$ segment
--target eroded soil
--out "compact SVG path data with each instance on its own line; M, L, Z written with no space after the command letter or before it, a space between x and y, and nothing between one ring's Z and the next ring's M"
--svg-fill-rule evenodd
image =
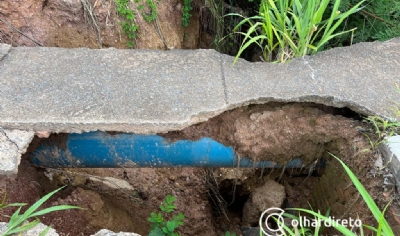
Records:
M331 112L340 113L340 109L336 109L314 104L291 104L269 103L271 104L248 106L243 107L225 113L200 124L192 126L176 132L171 132L162 136L169 138L173 141L179 139L190 139L195 140L205 137L211 137L227 146L231 146L235 148L236 153L243 157L248 157L254 161L265 160L273 161L280 164L285 164L289 161L295 158L300 157L305 165L308 165L320 158L327 155L327 151L335 154L341 156L348 153L355 139L359 138L364 135L357 131L356 127L362 125L361 122L338 115ZM331 111L330 114L324 111ZM350 112L349 115L355 115Z
M15 46L40 46L74 48L78 47L99 48L106 47L127 48L128 37L123 32L121 26L123 19L117 14L115 1L107 0L18 0L12 1L0 1L0 43L6 43ZM156 21L149 23L144 19L139 10L134 11L136 15L135 21L139 28L139 36L134 40L135 48L150 49L163 49L184 48L191 49L198 48L200 42L199 37L199 11L193 11L190 25L186 28L181 25L182 15L182 2L178 0L170 0L166 1L157 1L157 8L158 16ZM131 1L130 5L131 9L136 9L142 2ZM194 7L198 9L195 1Z
M284 104L272 103L263 105L253 105L226 112L203 123L164 135L174 141L178 139L197 139L207 135L227 145L232 145L238 153L254 160L271 160L282 163L300 156L306 165L300 169L256 169L218 168L214 169L178 168L86 169L47 169L31 166L28 161L30 154L36 146L32 145L22 162L16 179L1 178L2 193L7 192L7 203L18 202L34 203L43 195L60 186L68 186L49 201L46 206L69 204L81 206L86 210L74 210L49 214L40 218L44 223L52 226L62 235L90 235L103 228L115 231L126 231L147 235L150 225L146 220L151 212L157 212L159 206L168 193L177 197L177 210L185 215L185 225L178 231L183 235L221 235L228 230L241 236L241 227L256 226L245 222L247 218L243 216L243 210L252 192L268 181L275 181L284 187L285 202L281 207L300 207L307 208L311 206L324 212L330 208L332 216L343 218L360 218L365 224L376 225L375 221L359 194L349 180L342 167L327 152L333 153L342 159L357 175L382 210L388 202L393 201L387 211L387 217L395 232L400 233L400 209L393 178L386 168L376 167L375 162L381 157L379 151L371 148L367 135L373 140L374 136L369 126L359 120L350 118L357 115L349 111L311 104ZM14 209L3 210L0 220L7 221L6 215L10 215Z
M52 213L41 217L42 222L53 227L62 235L90 235L103 228L115 231L134 232L143 235L147 235L151 226L147 220L151 212L156 212L167 194L175 195L177 210L185 214L184 226L178 231L183 235L206 235L217 235L218 230L215 230L212 213L212 205L208 200L208 191L203 182L204 173L201 169L188 168L154 169L147 168L123 169L85 169L47 170L30 166L26 159L20 165L18 176L15 180L2 178L3 188L2 193L7 192L7 203L16 202L23 202L31 204L50 191L60 186L66 185L67 187L51 198L45 206L68 204L80 206L85 210L74 210ZM89 180L92 176L101 179L103 177L112 177L128 182L132 189L127 189L115 181L105 181L113 187ZM15 209L10 208L3 211L0 221L9 221L4 215L10 215ZM50 175L53 181L48 180Z
M269 104L263 105L253 105L226 112L206 122L175 132L162 134L173 141L179 139L197 139L206 136L233 147L239 155L255 160L271 160L283 164L299 156L305 165L303 169L266 170L258 169L230 169L224 168L212 169L176 168L155 169L145 168L119 169L69 169L51 170L31 166L28 161L29 153L24 156L16 178L0 177L0 195L7 193L7 203L20 202L32 204L45 194L63 185L68 186L51 199L45 206L68 204L81 206L86 209L54 213L41 217L42 222L56 228L61 235L91 235L103 227L117 232L126 231L147 235L150 226L146 219L151 213L156 211L167 193L176 196L177 211L185 214L185 225L178 231L183 235L221 235L227 231L241 235L240 226L246 226L242 220L243 207L252 191L271 179L285 187L286 200L282 207L308 207L310 202L315 209L325 210L328 202L334 216L342 218L359 215L366 224L376 224L358 193L328 153L336 154L356 173L381 209L392 200L386 215L396 234L400 235L400 214L398 196L389 171L373 166L380 157L378 150L372 150L364 132L374 141L373 132L358 120L355 114L344 110L310 104ZM128 38L121 31L120 18L116 12L114 1L104 0L69 0L18 0L14 1L0 1L0 43L7 43L16 46L48 46L74 48L79 47L98 48L105 47L126 48ZM213 24L209 17L201 16L201 10L208 7L195 0L190 27L181 27L182 0L171 0L158 2L158 20L153 23L146 22L138 11L136 22L141 30L140 35L135 41L135 48L158 49L187 48L209 48L214 38L210 35L199 35L205 32L204 26ZM0 221L8 221L7 215L11 215L15 208L2 210ZM316 160L324 159L326 166L315 167ZM85 10L83 1L94 7L92 11ZM104 177L111 177L125 182L110 181ZM121 183L127 183L129 187L125 188Z

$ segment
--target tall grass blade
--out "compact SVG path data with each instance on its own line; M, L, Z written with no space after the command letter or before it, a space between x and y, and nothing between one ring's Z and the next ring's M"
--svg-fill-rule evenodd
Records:
M372 198L358 179L350 169L338 158L334 155L330 153L330 155L334 157L337 161L338 160L345 170L349 176L351 180L359 192L366 203L368 207L377 221L379 223L383 214L379 209ZM387 221L383 218L382 223L382 231L385 236L394 236L394 234L392 230Z
M39 211L34 213L33 214L29 216L29 218L39 216L50 213L56 211L66 210L75 209L82 209L81 207L66 205L59 205L57 206L53 206Z
M17 227L13 227L13 230L10 231L3 235L10 235L22 232L24 232L35 227L40 222L37 218L37 220L30 222L27 223L22 225L22 226Z

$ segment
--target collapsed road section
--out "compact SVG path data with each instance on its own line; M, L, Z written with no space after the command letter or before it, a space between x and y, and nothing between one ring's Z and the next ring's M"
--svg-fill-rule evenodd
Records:
M36 159L44 159L39 155L54 152L68 160L71 154L85 156L99 165L103 161L84 151L82 141L97 136L98 143L90 147L101 151L100 144L107 135L99 133L76 134L93 131L132 133L148 136L138 144L136 139L130 143L117 143L124 146L116 157L111 153L119 147L103 151L109 153L113 163L127 154L122 149L129 149L129 145L140 146L150 141L156 146L170 149L179 146L175 154L185 146L180 162L194 157L186 156L189 149L199 154L198 162L205 161L197 145L201 145L205 152L219 148L228 156L231 165L254 165L260 161L272 162L265 166L284 165L299 158L303 161L293 164L302 166L311 164L328 145L339 147L345 138L341 138L353 125L340 123L340 118L325 116L318 117L316 110L292 106L282 106L278 109L260 106L253 108L248 104L261 104L301 102L341 108L346 107L362 115L378 115L388 118L392 116L391 109L400 99L395 84L399 83L400 39L393 39L386 42L362 43L349 47L335 49L313 56L296 59L286 64L249 63L241 60L232 67L233 58L210 50L199 50L187 51L181 50L159 51L143 50L36 48L13 48L6 44L1 45L0 127L6 130L24 130L38 133L62 133L68 136L65 145L73 145L70 149L51 150L44 147L35 153ZM175 131L184 135L178 139L196 139L185 143L170 143L167 139L177 138ZM155 166L159 154L150 153L143 162ZM126 134L115 134L121 141L133 136ZM332 124L331 118L338 122L333 126L324 128L324 122ZM200 140L203 136L214 139ZM297 115L287 117L286 112ZM136 166L137 159L130 164ZM201 127L198 131L192 127ZM210 149L208 145L217 145Z

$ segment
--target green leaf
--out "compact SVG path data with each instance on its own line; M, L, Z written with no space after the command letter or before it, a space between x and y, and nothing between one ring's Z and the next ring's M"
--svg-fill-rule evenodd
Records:
M9 231L7 230L6 232L8 233L3 233L3 235L10 235L15 234L20 232L24 232L36 226L40 221L39 219L35 219L37 220L21 225L23 226L15 227L11 230Z
M47 194L39 200L32 205L32 206L28 208L22 216L23 219L25 220L29 218L32 214L35 211L46 201L53 195L57 192L63 188L64 188L64 186L62 187L57 189Z
M167 227L162 227L161 230L166 234L170 233L169 232Z
M382 224L382 231L385 236L394 236L394 234L391 228L388 223L384 218L382 219L383 214L379 209L372 198L358 179L350 169L338 158L334 155L330 153L328 153L332 156L338 161L339 161L349 176L351 180L366 203L369 209L372 213L376 220L381 224Z
M27 205L26 203L10 203L12 204L8 204L4 206L0 207L0 209L4 209L10 207L19 207Z
M79 207L64 205L60 206L56 206L41 210L42 211L35 212L38 208L56 192L63 188L63 187L55 190L49 193L43 197L26 210L24 214L20 215L19 214L21 210L21 205L15 213L11 217L9 222L7 226L7 230L2 235L9 235L15 233L22 232L33 227L40 221L37 219L34 221L27 224L22 224L29 218L49 213L50 212L69 209L79 209Z
M159 228L154 228L154 229L150 231L149 236L163 236L165 235L163 231Z
M7 193L5 192L2 202L0 205L0 207L1 209L4 205L6 201L6 199Z
M39 216L50 213L56 211L68 210L73 209L83 209L83 208L75 206L65 205L59 205L57 206L53 206L36 212L30 215L29 218Z
M174 232L175 228L177 228L178 224L177 226L176 222L172 221L167 221L167 227L169 231L170 232Z
M249 40L242 46L241 47L235 58L233 62L233 66L239 58L240 56L246 48L248 48L251 44L255 43L261 39L266 39L266 36L262 35L260 35L253 38L249 38L251 39Z
M38 235L40 236L45 236L51 228L52 227L47 226L45 230Z
M20 218L19 212L20 212L22 207L20 207L17 209L18 210L14 212L9 221L8 227L12 227L18 224L15 223L17 223L19 218Z

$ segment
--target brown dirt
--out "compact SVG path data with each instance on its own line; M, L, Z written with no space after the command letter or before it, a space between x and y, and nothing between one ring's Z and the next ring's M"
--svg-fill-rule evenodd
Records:
M381 209L391 200L394 199L387 212L387 218L396 231L400 220L399 215L400 209L394 185L390 184L391 179L386 169L381 170L374 168L374 162L380 156L376 151L371 152L368 140L358 130L369 130L362 122L344 117L342 110L311 104L265 104L267 105L248 106L227 112L206 122L166 135L172 139L190 138L194 139L206 136L211 136L228 145L232 145L244 155L263 159L262 153L269 153L268 157L273 156L284 157L288 160L299 155L310 163L317 159L324 159L327 167L315 169L312 165L307 168L278 170L220 168L211 170L188 168L167 168L159 169L143 168L121 169L43 169L30 166L28 162L29 153L23 158L16 180L0 177L1 193L7 192L7 202L24 202L31 204L50 191L62 185L68 186L48 202L46 206L61 204L74 204L86 209L81 211L75 210L53 213L40 218L44 223L51 225L63 235L89 235L104 227L114 231L128 231L146 235L150 226L146 219L152 212L156 212L166 194L171 194L177 197L177 210L185 214L185 224L180 230L181 235L220 235L228 230L240 235L240 226L244 225L242 218L244 205L252 192L270 180L276 181L285 186L286 198L284 207L302 207L307 208L309 203L315 208L324 212L330 207L332 216L344 218L358 216L367 224L375 224L371 214L342 169L326 152L330 151L339 156L359 177ZM127 181L133 190L120 187L116 189L93 180L93 177L102 180L109 177ZM262 134L267 135L272 134L291 148L280 146L293 156L284 156L282 151L267 143ZM14 209L6 209L0 220L7 220L6 215L10 215ZM281 145L274 139L269 139L276 145ZM312 155L311 149L321 155ZM291 138L284 140L286 134Z
M23 159L16 180L0 178L3 184L2 192L7 192L7 203L18 202L24 202L30 205L36 201L46 193L62 185L68 186L53 197L46 203L45 207L62 204L68 204L82 206L86 210L73 210L51 213L40 218L42 222L53 227L62 235L91 235L104 227L117 232L122 231L133 232L147 236L150 226L147 220L151 212L158 212L158 208L167 193L176 196L177 211L184 213L185 217L184 224L178 231L183 235L216 235L217 231L212 220L212 206L208 199L207 187L203 183L204 175L202 169L186 168L174 168L154 169L146 168L124 169L83 169L49 170L38 169L30 165L27 161ZM88 178L93 176L102 177L112 177L122 179L128 182L134 188L133 192L122 189L116 189L93 183ZM5 215L11 215L15 208L9 208L3 211L0 221L9 221ZM46 176L52 175L52 182Z
M314 170L314 165L302 170L286 170L286 174L280 174L276 172L259 174L262 178L255 179L253 172L245 174L242 170L233 175L231 171L218 171L217 176L219 175L217 183L227 199L248 197L252 192L269 179L278 181L286 186L288 206L308 208L310 203L314 208L326 212L330 207L332 216L339 218L350 217L356 219L358 215L366 224L372 225L376 223L366 205L361 198L341 166L327 153L329 152L341 158L357 175L368 190L377 195L372 195L382 209L394 196L396 200L389 211L400 212L394 185L385 185L383 174L379 176L371 176L377 171L373 164L379 156L377 152L372 152L370 144L365 135L359 130L370 130L366 124L357 120L347 118L339 114L354 116L352 112L314 104L289 104L272 103L263 105L252 105L226 112L205 122L181 130L162 135L174 141L181 139L190 139L195 140L207 136L212 138L228 146L232 146L239 155L256 160L269 160L284 164L296 157L300 157L305 165L316 164L316 160L324 159L327 167L319 170ZM393 213L390 220L393 225L398 225ZM231 217L240 218L241 211L236 215ZM229 199L222 205L228 206ZM373 140L373 133L368 134Z
M37 46L74 48L79 47L97 48L104 47L127 48L128 37L122 33L120 23L121 19L116 12L116 7L114 1L108 0L88 0L93 8L93 15L97 19L99 31L94 27L89 14L85 14L84 8L81 0L16 0L14 1L0 1L0 43L7 43L16 46ZM181 24L181 16L182 2L178 0L169 0L167 1L159 1L158 8L158 18L157 23L149 23L145 21L137 7L140 3L131 3L130 7L136 11L136 22L140 29L140 35L137 39L135 48L156 49L175 49L181 48L192 49L199 47L199 16L198 11L193 11L190 25L186 29Z
M187 139L192 139L196 140L205 137L211 137L225 145L234 147L237 154L242 157L247 157L255 161L262 160L273 161L280 164L285 164L295 158L300 157L306 166L326 155L327 151L341 156L350 149L355 139L363 136L355 128L362 125L359 121L349 119L339 115L334 115L323 111L330 109L335 112L335 109L313 104L287 104L271 103L269 104L252 106L252 105L226 112L203 123L186 128L180 131L171 132L162 136L172 140Z

